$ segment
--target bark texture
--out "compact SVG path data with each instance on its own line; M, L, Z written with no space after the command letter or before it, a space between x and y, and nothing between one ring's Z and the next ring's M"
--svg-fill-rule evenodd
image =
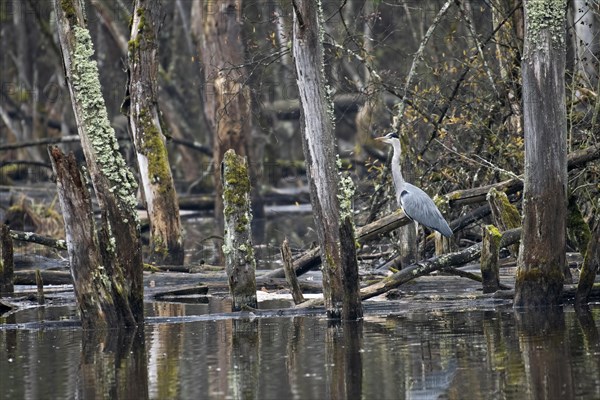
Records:
M119 147L114 130L110 125L104 100L101 94L97 63L92 59L94 49L89 32L86 26L82 0L54 0L54 4L63 61L76 122L87 167L101 211L101 228L98 233L102 256L102 264L108 273L119 284L115 289L120 291L127 299L126 307L130 309L137 323L143 322L143 268L140 237L140 231L136 209L137 203L135 196L137 184L119 151Z
M253 161L250 157L252 121L251 123L250 90L247 84L247 74L244 67L245 51L241 36L241 0L217 0L208 2L196 0L192 10L192 18L195 22L193 27L195 35L199 40L199 52L201 56L205 76L204 109L208 124L213 134L213 164L220 167L225 151L233 148L238 155L247 156L251 166ZM214 178L216 191L215 215L220 222L223 209L221 197L223 188L219 168L215 168Z
M522 64L525 143L525 175L523 205L523 228L515 290L515 307L538 307L555 305L559 303L563 286L563 272L566 267L565 251L567 196L567 166L565 84L565 16L566 2L562 0L527 0L525 4L525 34L524 55Z
M14 273L13 250L13 244L8 226L4 224L0 224L0 297L13 295L14 289Z
M160 22L160 0L136 0L131 27L131 38L128 45L129 73L129 100L127 104L130 127L135 146L143 191L150 223L150 252L152 261L173 265L182 265L184 260L184 250L178 202L165 144L165 130L158 105L158 72L159 68L158 51L158 37Z
M105 329L117 326L130 325L134 324L134 317L127 304L127 297L115 289L120 286L119 277L109 275L109 269L105 268L100 245L96 231L90 195L79 170L74 155L65 156L57 147L52 147L49 152L57 182L59 200L65 224L65 232L69 257L69 262L77 304L84 329ZM102 242L102 247L108 244Z
M223 250L230 292L232 299L232 311L238 311L248 307L257 308L256 285L255 273L256 265L251 237L251 224L252 216L250 206L250 182L248 172L248 168L245 157L236 155L233 150L228 150L225 154L222 167L223 175L222 179L224 184L223 193L225 232Z
M579 306L587 303L594 284L597 273L600 266L600 217L596 216L595 218L594 225L590 239L587 244L587 248L585 255L584 262L582 266L576 294L576 304Z
M340 238L344 233L340 233L338 189L339 179L336 168L332 119L333 113L324 74L323 51L321 33L322 25L320 3L309 0L294 0L293 5L293 54L295 63L297 80L302 109L303 147L311 195L311 200L320 247L321 258L323 267L323 289L327 313L330 318L341 318L344 300L343 264L340 242L348 243Z

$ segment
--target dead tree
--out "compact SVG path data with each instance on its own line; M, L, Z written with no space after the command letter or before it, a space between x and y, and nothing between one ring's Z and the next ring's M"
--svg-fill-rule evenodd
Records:
M594 285L594 283L600 264L600 217L596 216L593 223L593 227L591 237L587 244L587 248L585 255L584 262L581 269L580 278L577 286L576 299L576 304L580 306L588 302L589 296Z
M128 48L129 72L128 101L124 103L129 119L130 127L136 151L140 176L150 224L150 245L151 261L173 265L182 265L184 260L184 250L178 202L165 144L165 130L158 105L158 72L159 68L158 51L158 37L160 22L160 0L136 0L131 25L131 36Z
M8 226L4 224L0 224L0 297L12 295L14 291L14 285L13 281L14 277L13 248L13 243Z
M225 232L223 249L230 293L232 298L232 311L239 311L246 307L257 308L256 285L255 273L256 265L251 237L251 224L252 216L250 206L250 182L247 163L245 157L236 155L234 149L229 149L224 156L222 169L224 216Z
M119 326L136 324L131 308L128 305L127 294L116 289L122 285L122 276L110 275L111 268L106 268L103 260L102 248L109 247L109 243L102 243L96 233L96 228L90 195L80 172L73 154L66 156L56 147L52 147L49 151L54 171L57 181L58 193L65 224L65 231L69 257L69 261L74 290L84 329L104 329Z
M225 152L229 149L234 149L238 155L247 156L251 167L253 162L250 152L252 123L250 89L247 84L247 74L244 67L245 52L242 39L241 0L216 0L210 2L195 0L192 7L193 31L199 43L198 49L202 60L206 85L204 92L204 111L213 139L213 158L215 186L215 216L218 222L218 235L222 233L222 184L219 168Z
M344 302L343 262L348 261L347 252L352 250L341 247L352 240L341 237L348 234L347 230L340 230L340 208L338 196L339 179L336 168L332 116L332 108L325 79L322 40L322 18L320 4L311 0L293 0L293 54L295 63L297 80L302 109L303 147L311 195L311 201L320 248L323 271L323 289L327 313L330 318L340 318L353 312L342 311ZM355 256L354 266L349 268L357 268ZM360 304L360 300L353 304Z
M54 5L64 66L76 121L87 168L101 212L101 225L98 233L99 241L105 245L101 248L102 264L110 277L116 277L117 288L127 299L127 305L137 323L143 322L143 267L139 224L136 210L137 202L135 195L137 184L132 174L118 150L119 148L115 133L109 122L99 80L97 64L92 58L94 49L84 16L82 0L54 0Z
M567 266L565 253L567 205L567 168L565 78L565 19L566 1L542 0L527 0L525 4L525 40L522 66L525 145L525 164L523 204L523 228L515 290L515 307L535 307L555 305L560 302L564 279L564 270Z

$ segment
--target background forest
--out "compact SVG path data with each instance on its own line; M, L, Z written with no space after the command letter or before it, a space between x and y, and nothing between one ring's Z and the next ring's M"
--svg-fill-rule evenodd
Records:
M336 135L340 157L358 185L355 201L359 225L396 209L386 168L387 150L370 139L390 131L394 115L407 155L403 168L407 179L432 195L483 186L522 175L524 161L520 67L523 44L523 14L521 0L459 1L382 1L343 0L322 2L326 75L334 102ZM258 199L266 200L283 188L297 188L295 201L306 194L300 126L300 107L291 52L291 5L289 1L164 0L159 39L159 106L167 131L169 160L179 194L214 193L213 153L219 122L222 117L215 105L216 88L224 83L243 85L250 109L246 145ZM10 185L26 178L28 182L47 181L51 173L45 146L22 147L23 143L50 138L63 138L77 133L62 63L51 0L0 0L1 91L0 96L0 185ZM597 99L598 79L597 2L580 0L567 2L567 99L569 152L597 144L596 123L600 109ZM128 33L134 5L129 0L86 0L87 17L109 116L130 165L135 168L135 157L128 138L127 118L121 112L127 85L127 53L132 44ZM569 174L569 187L587 220L596 211L599 188L597 162ZM214 46L221 21L237 24L238 32L225 48ZM450 222L470 210L471 205L444 210ZM462 234L466 239L477 240L480 229ZM70 145L77 153L78 143Z

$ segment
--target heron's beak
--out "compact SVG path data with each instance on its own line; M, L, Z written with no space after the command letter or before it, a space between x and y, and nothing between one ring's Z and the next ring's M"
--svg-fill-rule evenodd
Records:
M378 137L374 138L375 141L379 141L381 142L385 140L387 138L384 136L382 137Z

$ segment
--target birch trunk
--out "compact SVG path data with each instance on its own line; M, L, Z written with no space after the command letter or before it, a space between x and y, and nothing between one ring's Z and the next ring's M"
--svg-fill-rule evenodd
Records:
M140 231L136 209L137 203L135 195L137 184L119 151L119 147L115 133L109 122L105 104L100 88L97 64L92 58L94 50L90 35L85 22L82 0L54 0L54 5L64 66L76 122L87 167L101 211L101 228L98 233L102 256L102 265L118 285L117 289L128 299L126 306L130 308L135 321L139 323L143 321L143 268L140 237Z
M141 181L150 223L150 252L152 261L173 265L182 265L184 260L184 250L178 202L165 144L165 131L161 122L161 114L158 108L158 37L160 21L160 0L136 0L131 27L131 37L128 47L129 70L130 74L128 111L130 127L136 151Z
M523 230L518 262L515 291L515 307L535 307L556 305L560 301L564 280L563 271L567 266L565 256L567 193L567 168L565 86L565 19L566 1L528 0L525 4L525 33L524 56L522 64L525 144L525 176L523 202Z

